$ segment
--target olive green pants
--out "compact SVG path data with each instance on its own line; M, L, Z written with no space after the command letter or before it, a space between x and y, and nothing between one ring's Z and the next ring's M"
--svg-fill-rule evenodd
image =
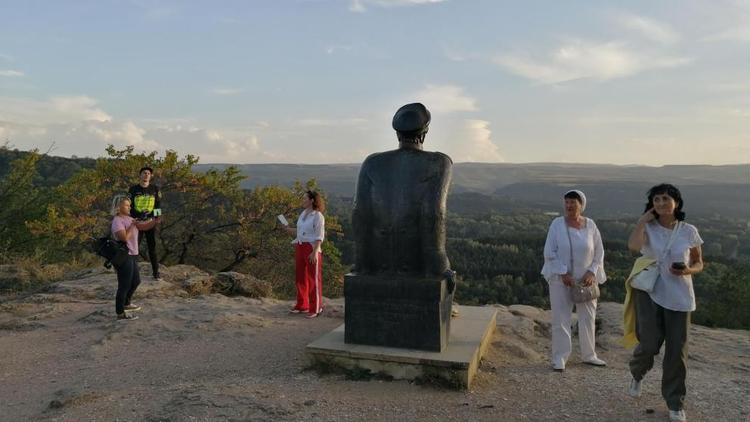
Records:
M637 289L633 289L636 312L636 333L639 343L634 350L629 366L633 378L640 381L653 366L654 358L659 352L663 343L665 344L661 390L663 396L670 410L682 410L686 393L687 349L688 330L690 322L690 312L683 312L668 310L653 302L648 293Z

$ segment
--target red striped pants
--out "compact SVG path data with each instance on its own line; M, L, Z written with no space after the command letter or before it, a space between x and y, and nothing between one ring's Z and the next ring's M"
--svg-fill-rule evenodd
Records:
M297 299L295 309L313 314L319 313L323 310L322 297L322 253L318 253L317 265L309 262L309 256L313 250L313 245L309 243L295 244L296 272L296 281Z

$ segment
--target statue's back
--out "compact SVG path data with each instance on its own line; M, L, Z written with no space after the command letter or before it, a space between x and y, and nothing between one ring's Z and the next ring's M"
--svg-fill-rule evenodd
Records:
M358 271L369 273L439 274L448 268L444 250L444 225L445 203L450 176L451 160L443 153L402 149L370 155L363 164L358 185L355 206L355 230L358 234L357 240L365 243L358 251L357 263Z

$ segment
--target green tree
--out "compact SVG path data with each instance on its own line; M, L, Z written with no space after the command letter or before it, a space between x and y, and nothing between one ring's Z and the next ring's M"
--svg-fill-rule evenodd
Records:
M38 245L38 240L31 236L26 222L42 217L45 204L45 190L34 186L33 181L37 174L36 168L41 156L36 149L10 162L8 170L0 180L0 261L7 261L11 256L31 253ZM4 150L6 146L0 146Z
M204 173L194 173L193 167L199 159L191 154L182 158L174 151L167 151L163 158L154 153L134 153L132 146L119 150L109 145L106 157L98 159L94 167L81 170L57 189L54 201L47 206L45 215L28 224L36 235L47 238L57 252L57 259L83 253L90 239L109 233L112 199L116 194L125 194L130 186L137 181L138 170L146 164L154 168L154 182L161 188L163 217L158 229L157 253L159 262L166 265L191 264L208 271L244 271L271 282L279 293L286 294L293 290L294 258L289 236L276 225L276 215L283 214L291 219L299 207L302 191L317 188L314 180L288 188L276 186L259 187L251 191L241 190L240 183L244 178L236 167L230 166L220 171L212 169ZM326 295L340 295L344 271L339 252L333 244L324 241ZM326 221L327 231L335 233L341 230L334 216L329 216Z

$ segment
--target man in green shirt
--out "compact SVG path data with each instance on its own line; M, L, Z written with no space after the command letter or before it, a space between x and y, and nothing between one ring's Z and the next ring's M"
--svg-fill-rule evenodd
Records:
M151 184L151 179L153 175L153 168L144 165L139 172L140 183L130 187L129 194L132 203L131 210L131 216L138 220L148 220L153 218L158 221L161 214L161 193L158 186ZM144 236L146 237L148 254L152 269L153 276L155 280L160 280L159 265L156 252L156 246L155 237L156 227L145 231L139 231L138 238L139 245Z

